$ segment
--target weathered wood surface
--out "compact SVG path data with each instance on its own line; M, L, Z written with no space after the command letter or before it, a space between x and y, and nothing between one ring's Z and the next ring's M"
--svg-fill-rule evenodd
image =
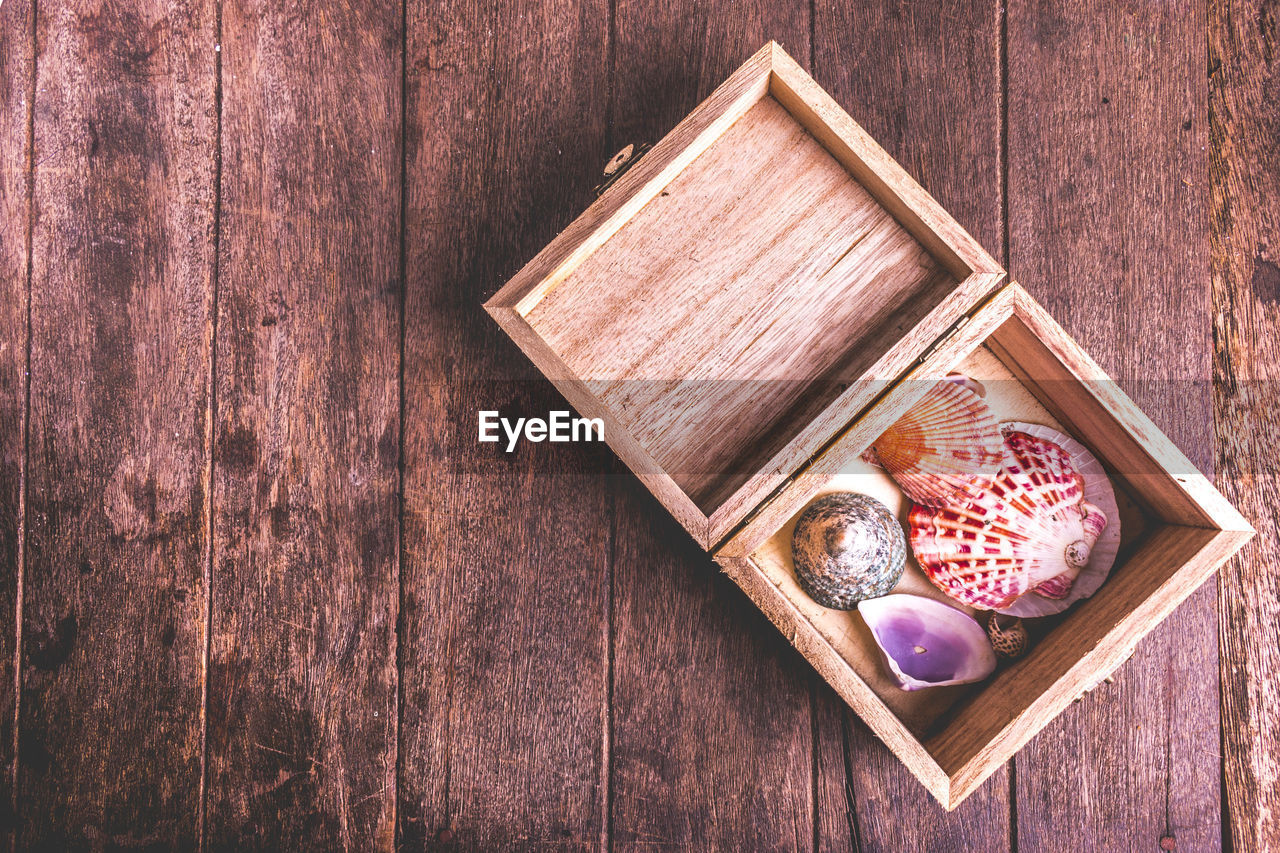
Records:
M217 148L214 70L215 5L201 0L176 5L149 1L118 7L86 2L37 9L30 305L30 392L25 559L23 583L18 844L24 848L191 846L198 841L207 546L205 486L213 289L215 160Z
M406 294L403 595L401 617L400 833L408 849L452 841L459 849L576 848L601 845L607 830L608 603L611 499L603 471L610 458L599 451L565 454L551 444L526 445L510 455L476 442L478 409L498 409L508 416L533 416L565 405L481 309L481 303L592 200L591 188L609 155L606 148L608 9L604 2L484 2L408 3Z
M207 725L206 842L209 849L283 849L301 842L324 850L389 848L395 829L400 402L401 7L395 2L326 6L323 15L264 2L223 5L221 20L221 154L219 264L213 439L213 560Z
M894 4L890 12L872 5L818 2L814 9L814 77L998 260L1002 259L1000 19L997 4L956 1L933 4ZM821 680L814 682L821 713L817 749L823 795L819 838L823 849L918 850L1005 850L1010 840L1009 778L1000 770L957 809L948 814ZM840 799L841 789L849 791L850 811Z
M1209 3L1209 111L1211 243L1213 302L1215 431L1217 435L1217 484L1259 531L1251 547L1222 571L1218 591L1225 814L1232 850L1247 851L1273 849L1280 844L1280 752L1275 741L1280 730L1280 640L1275 623L1280 601L1275 569L1280 560L1280 336L1280 116L1280 22L1275 5L1265 2L1217 2Z
M7 0L0 8L4 147L0 151L0 628L0 848L210 847L450 848L1039 849L1220 848L1265 849L1278 843L1275 588L1275 395L1279 137L1275 14L1265 2L1094 5L1073 9L1036 2L922 5L545 0L531 4L447 0L302 8L206 2L49 6ZM768 38L778 39L998 258L1008 232L1009 268L1124 385L1263 531L1218 587L1201 591L1145 642L1116 678L1066 714L951 816L943 813L614 458L598 448L531 445L508 457L473 441L477 408L541 414L561 401L480 310L480 303L586 205L600 166L624 142L655 140Z
M23 478L25 473L27 324L30 203L30 139L33 77L31 71L34 45L31 2L16 2L0 8L0 31L6 35L0 46L0 138L6 141L0 148L0 850L12 846L15 814L15 646L18 636L12 621L18 607L19 577L23 556Z
M1204 472L1211 473L1210 324L1207 243L1206 87L1203 79L1205 10L1197 2L1065 5L1024 0L1008 6L1008 189L1009 269ZM1180 850L1210 850L1221 846L1214 592L1209 583L1144 640L1112 684L1104 684L1030 743L1014 760L1018 848L1027 850L1154 849L1171 838Z

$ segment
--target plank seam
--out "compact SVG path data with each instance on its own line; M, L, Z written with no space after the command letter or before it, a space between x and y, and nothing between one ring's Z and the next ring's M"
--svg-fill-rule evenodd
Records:
M604 700L602 727L601 788L602 792L601 847L607 853L611 853L613 846L613 775L612 771L614 672L614 566L616 561L617 519L616 489L610 489L609 526L606 573L604 619L605 647Z
M20 734L23 684L22 669L24 629L27 520L27 502L30 441L33 272L34 196L34 104L37 87L38 38L37 31L37 1L31 0L30 33L31 68L28 82L26 126L26 195L27 213L24 240L24 252L26 257L24 321L25 325L24 360L22 387L23 402L20 426L22 446L18 490L15 604L15 632L13 685L14 698L10 777L10 807L13 820L9 835L10 846L17 849L20 772Z
M617 461L612 464L611 478L615 480L615 488L609 489L609 517L604 616L605 647L604 704L602 725L601 790L601 849L607 853L612 853L614 836L613 811L614 800L612 755L614 728L614 685L615 663L614 596L615 570L617 550ZM617 0L608 0L606 8L606 66L605 144L606 154L617 149L616 131L617 15Z
M396 545L397 607L395 625L395 658L396 688L394 692L394 774L391 807L391 837L393 850L398 846L400 836L399 815L399 789L403 773L400 745L403 721L404 645L402 636L405 589L403 565L405 501L404 497L405 467L404 447L406 416L405 381L405 361L407 298L407 182L408 157L407 153L408 35L407 0L401 0L401 64L400 147L401 172L400 179L399 278L400 294L398 388L398 401L397 512Z
M1010 233L1008 210L1009 158L1008 130L1009 124L1008 104L1009 98L1008 19L1007 4L997 0L998 36L997 48L999 72L999 87L998 154L999 160L998 191L1001 226L1001 260L1009 273L1009 281L1014 278L1011 268Z
M808 51L809 67L810 73L816 73L816 0L809 0L808 6L809 16L809 27L808 34L809 40Z
M855 853L861 853L863 846L860 825L857 814L857 806L856 793L853 781L852 764L850 750L849 710L842 703L839 708L840 718L841 744L841 752L844 768L844 785L846 812L846 819Z
M1176 700L1173 682L1174 652L1172 644L1166 647L1164 666L1165 691L1164 761L1164 828L1161 836L1175 837L1175 829L1172 811L1172 801L1171 790L1173 782L1172 764L1173 760L1173 728L1175 724L1175 715L1174 708ZM1221 767L1221 758L1218 763Z
M616 98L615 84L616 78L616 46L617 42L616 19L616 0L609 0L606 10L606 65L606 113L605 117L606 139L606 152L613 152L617 143L615 136L616 106L615 102Z
M217 418L217 355L219 302L223 140L222 133L222 2L215 2L214 112L215 131L213 221L213 248L210 313L210 351L207 383L208 395L205 437L206 468L205 473L205 549L202 581L205 589L204 633L200 719L200 758L197 815L197 844L200 851L207 850L208 748L208 726L207 721L212 640L214 541L214 455Z
M1008 8L1006 3L997 0L996 7L998 36L997 44L999 83L997 96L999 101L997 133L999 166L998 173L998 198L1001 236L1001 261L1007 269L1011 269L1011 246L1008 197L1009 177L1009 108ZM1007 762L1007 841L1009 853L1018 853L1017 755ZM1010 281L1014 277L1010 271Z
M1228 653L1222 618L1220 573L1215 579L1215 624L1218 629L1218 676L1217 693L1219 713L1218 739L1219 777L1219 850L1230 853L1234 850L1227 758L1227 745L1226 683L1223 673ZM1214 134L1213 24L1215 8L1212 0L1204 0L1204 46L1206 102L1206 150L1209 161L1208 169L1210 264L1210 307L1216 317L1218 310L1217 289L1214 285L1214 236L1218 223L1213 196L1215 161L1220 154L1216 149ZM1215 441L1213 457L1214 467L1214 482L1218 482L1218 458L1223 449L1223 442L1219 440L1218 371L1219 360L1215 355L1210 364L1210 378L1212 414L1211 429ZM1218 322L1212 324L1214 353L1218 352ZM1229 354L1229 345L1223 340L1221 351Z
M1229 779L1227 773L1225 715L1221 715L1219 727L1219 776L1220 850L1224 853L1233 853L1234 849L1230 803ZM1224 681L1220 676L1218 692L1220 710L1225 702ZM1220 650L1219 666L1222 666L1222 651Z
M811 748L811 801L810 806L811 828L811 850L816 853L820 848L819 786L820 782L819 749L820 728L818 714L818 686L815 680L817 672L811 672L807 682L809 701Z

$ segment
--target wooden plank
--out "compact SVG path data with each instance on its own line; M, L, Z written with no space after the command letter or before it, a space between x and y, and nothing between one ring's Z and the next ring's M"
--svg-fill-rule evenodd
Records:
M605 2L414 2L408 4L405 412L400 840L409 850L451 840L462 849L604 846L607 821L609 487L601 473L614 465L603 445L523 444L513 453L477 441L477 411L491 408L509 416L541 416L566 405L481 309L481 303L591 201L591 189L611 152L606 148L608 8Z
M20 746L19 847L32 849L191 848L198 843L203 657L205 644L206 462L214 261L216 118L215 98L215 8L212 2L169 3L142 1L109 6L84 1L40 9L34 123L34 222L32 235L30 424Z
M1010 270L1204 472L1210 471L1210 312L1205 228L1204 9L1192 0L1127 6L1090 2L1065 6L1034 0L1019 0L1008 9L1008 202ZM1181 849L1210 850L1220 846L1217 680L1213 591L1209 587L1196 594L1144 641L1113 683L1099 688L1024 748L1016 760L1018 846L1038 850L1156 847L1168 837Z
M0 150L0 849L12 849L14 844L15 770L15 714L16 710L15 651L23 555L23 478L26 470L27 328L30 245L30 129L34 84L32 63L34 50L32 3L18 1L0 9L0 28L7 36L0 44L0 137L8 141Z
M612 759L612 835L615 850L647 849L656 845L695 846L716 849L807 849L813 843L812 763L809 668L744 595L716 573L710 560L629 475L618 484L615 501ZM612 147L659 138L752 52L772 37L800 57L808 57L808 4L801 2L739 4L726 16L696 2L618 2L612 84Z
M813 769L810 665L786 641L755 604L705 562L709 559L635 482L620 483L616 502L613 717L612 831L615 849L643 849L651 845L729 850L808 850L813 832ZM789 617L775 599L780 626ZM767 605L771 600L757 594L757 602Z
M251 3L225 5L222 14L222 177L213 472L214 548L207 749L207 838L209 848L282 848L304 843L321 848L391 849L394 841L396 749L396 620L398 593L401 106L401 7L393 2L328 5L319 20L286 5Z
M1274 572L1280 555L1280 466L1275 449L1280 440L1280 319L1280 249L1275 236L1280 228L1280 119L1274 94L1280 89L1280 64L1276 57L1277 21L1274 7L1264 2L1215 2L1209 3L1209 116L1211 211L1211 258L1215 354L1213 366L1218 485L1257 527L1261 535L1220 576L1218 598L1225 807L1233 850L1262 850L1280 847L1280 761L1275 748L1280 725L1280 645L1273 616L1280 607Z
M997 3L974 4L950 0L940 4L900 7L891 15L875 5L817 2L814 23L814 77L982 245L998 257L1002 242L1000 175L1000 26ZM835 775L835 781L823 775L824 798L842 817L823 817L823 829L837 834L822 846L832 849L846 845L849 831L862 849L1006 849L1009 844L1009 779L1003 769L952 813L947 813L850 711L824 707L839 700L826 688L818 692L821 719L839 719L821 730L818 740L818 764Z

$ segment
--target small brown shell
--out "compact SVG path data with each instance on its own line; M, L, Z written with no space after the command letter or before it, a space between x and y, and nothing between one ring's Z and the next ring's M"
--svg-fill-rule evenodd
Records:
M1000 656L1011 659L1019 657L1026 651L1028 644L1028 635L1024 624L1019 618L993 613L987 625L987 632L993 648Z

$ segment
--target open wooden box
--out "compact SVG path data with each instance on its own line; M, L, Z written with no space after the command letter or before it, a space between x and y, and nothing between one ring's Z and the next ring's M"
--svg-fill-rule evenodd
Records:
M775 43L753 56L490 300L485 307L582 416L601 419L610 446L944 805L951 809L1061 710L1123 661L1141 638L1252 536L1250 526L1063 331L935 201L919 186ZM933 384L955 369L999 385L1007 416L1055 426L1083 443L1106 466L1124 511L1121 557L1100 591L1042 626L1029 653L980 684L903 693L884 675L879 653L857 613L826 610L800 591L790 564L790 526L809 502L867 473L859 455ZM915 568L897 588L947 600Z

